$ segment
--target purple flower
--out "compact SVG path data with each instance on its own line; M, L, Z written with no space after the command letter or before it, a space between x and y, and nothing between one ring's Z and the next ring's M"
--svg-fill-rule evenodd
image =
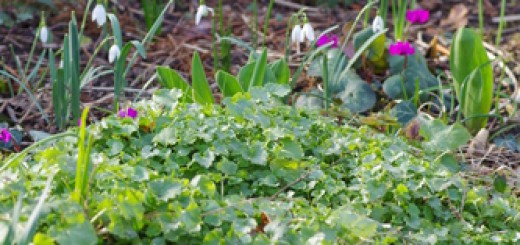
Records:
M118 116L121 118L125 118L127 114L126 110L124 109L120 109L118 113Z
M127 110L123 109L119 110L118 115L120 118L124 118L128 117L134 119L138 116L138 111L131 107L130 106Z
M338 46L338 36L336 35L332 35L324 34L319 37L316 43L317 47L319 47L332 43L330 47L333 48L337 48Z
M80 117L77 122L78 126L81 126L82 122Z
M413 24L423 24L429 21L429 11L422 9L416 9L414 10L408 10L406 13L406 19Z
M403 42L399 41L395 43L390 45L389 50L390 55L397 56L404 56L413 55L415 52L415 50L412 45L408 42Z
M130 107L127 110L127 116L133 119L135 119L138 115L137 109L136 111L134 108Z
M2 141L7 144L11 140L12 136L10 132L9 132L7 128L2 128L0 131L0 141Z

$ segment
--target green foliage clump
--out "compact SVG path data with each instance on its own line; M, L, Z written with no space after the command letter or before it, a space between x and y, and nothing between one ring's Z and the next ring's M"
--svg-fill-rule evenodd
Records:
M285 106L279 101L290 91L281 85L269 84L262 88L252 87L250 93L240 93L224 100L224 108L213 105L184 104L179 101L183 94L176 90L159 90L151 100L139 103L139 119L110 117L88 127L93 139L90 175L85 201L80 205L72 200L77 152L76 139L71 136L30 154L23 161L0 172L0 239L9 226L17 196L26 192L20 218L22 226L34 207L49 175L55 174L50 194L43 206L34 240L55 242L59 244L106 244L125 243L160 244L170 243L189 244L347 244L375 242L384 244L461 243L518 242L520 231L520 201L507 190L498 192L479 183L462 178L463 172L457 162L449 154L439 157L410 146L401 139L376 133L367 127L354 128L315 114Z

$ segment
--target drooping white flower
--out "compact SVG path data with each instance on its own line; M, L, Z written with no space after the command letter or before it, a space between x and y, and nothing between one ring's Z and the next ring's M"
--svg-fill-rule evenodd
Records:
M213 14L214 16L214 11L213 9L208 7L204 4L201 4L198 8L197 10L195 22L196 25L199 25L200 21L203 16L207 16L210 12L212 16Z
M304 41L302 33L302 29L300 25L301 24L298 24L294 26L291 33L291 41L294 43L300 43Z
M42 26L40 30L40 36L39 34L41 42L45 44L48 42L49 34L48 28L46 26Z
M313 28L310 23L308 23L308 22L304 24L301 34L302 38L301 36L302 43L303 42L305 38L309 41L312 42L315 38L315 36Z
M98 27L99 27L103 26L106 22L107 16L107 14L103 5L101 4L97 4L93 10L92 13L92 21L97 23Z
M114 61L120 57L121 53L120 49L119 48L115 43L114 46L113 44L109 50L109 63L113 63Z
M377 15L373 21L372 25L372 29L374 33L377 33L383 30L384 28L384 22L381 16Z

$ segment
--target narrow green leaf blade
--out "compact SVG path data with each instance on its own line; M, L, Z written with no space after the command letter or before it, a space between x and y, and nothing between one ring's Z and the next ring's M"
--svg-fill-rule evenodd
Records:
M211 89L207 80L205 74L202 62L198 53L196 51L193 56L192 63L192 84L195 101L201 104L213 104L214 102L213 93L212 95Z

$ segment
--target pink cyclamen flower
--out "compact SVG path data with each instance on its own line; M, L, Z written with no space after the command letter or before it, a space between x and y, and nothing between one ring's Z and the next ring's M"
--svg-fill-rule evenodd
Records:
M422 9L416 9L414 10L408 10L406 13L406 19L413 24L423 24L429 21L429 11Z
M330 47L333 48L337 48L338 46L338 36L336 35L332 35L324 34L319 37L316 43L317 47L319 47L332 43Z
M403 42L399 41L395 43L390 45L389 50L389 54L395 56L404 56L413 55L415 52L415 50L412 45L408 42Z
M135 119L138 115L137 109L136 111L134 108L130 107L127 110L127 116L133 119Z
M0 141L2 141L7 144L11 140L12 136L10 132L9 132L7 128L4 128L0 130Z
M138 112L134 108L130 107L129 108L125 110L126 109L122 109L118 112L118 116L121 118L125 118L128 117L134 119L138 116Z

